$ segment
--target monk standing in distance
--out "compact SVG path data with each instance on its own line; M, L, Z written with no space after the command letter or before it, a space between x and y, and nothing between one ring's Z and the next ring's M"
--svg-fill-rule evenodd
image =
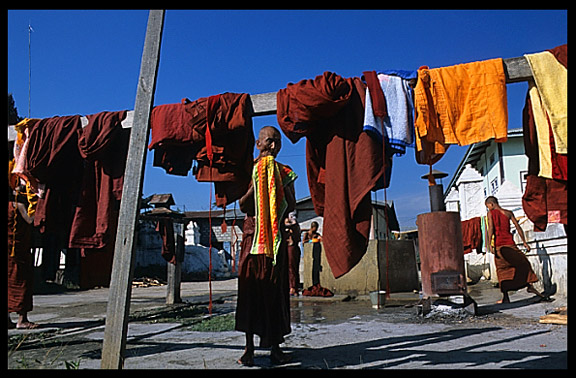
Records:
M31 250L32 242L33 216L28 216L27 203L25 206L26 190L21 186L17 186L9 197L8 206L8 277L7 281L8 287L8 328L27 329L37 328L37 324L29 321L28 314L33 308L33 289L34 267L33 255ZM11 311L18 313L18 320L16 324L11 321L10 316Z
M238 292L235 329L246 333L246 344L244 353L237 362L246 366L254 366L254 333L260 337L260 347L271 348L270 357L272 363L278 364L287 363L292 356L283 352L279 346L284 340L284 336L291 332L288 274L287 237L284 222L287 214L295 208L295 196L293 183L297 176L291 168L274 161L281 148L281 134L275 127L265 126L260 130L256 145L259 155L255 161L251 183L247 192L239 201L241 210L247 214L244 223L239 265Z
M517 247L510 230L510 222L511 220L522 240L523 244L527 251L530 251L530 247L527 242L523 231L514 215L511 211L502 208L498 203L497 197L490 196L485 199L485 204L488 210L488 236L490 252L495 253L495 262L499 284L503 297L498 303L510 303L508 291L518 290L526 287L527 291L538 296L544 300L549 300L549 298L536 290L531 284L538 281L538 280L527 258ZM494 245L491 244L492 236L494 236Z

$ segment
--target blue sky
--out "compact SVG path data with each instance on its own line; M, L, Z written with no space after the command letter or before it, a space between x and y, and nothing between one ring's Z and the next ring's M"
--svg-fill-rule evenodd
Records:
M225 92L258 94L278 91L288 83L315 77L327 70L345 77L359 76L366 70L397 69L417 69L424 64L432 68L495 58L511 58L552 48L567 42L567 10L224 10L167 10L165 20L155 101L155 105L179 102L183 98L195 99ZM28 25L32 25L31 42L31 117L40 118L77 114L85 115L107 110L133 109L148 14L146 10L8 10L7 15L8 92L13 94L20 116L28 116ZM429 211L427 182L419 178L428 168L415 163L414 150L409 149L406 155L394 159L391 183L386 194L388 200L393 200L402 229L414 229L417 214ZM142 194L173 193L178 208L188 210L208 210L210 184L196 182L191 172L188 177L171 176L151 164L152 153L148 153ZM306 177L304 139L294 145L285 138L279 160L292 166L299 175L296 188L298 199L309 195ZM521 127L521 116L527 83L508 84L509 128ZM443 182L447 186L467 147L452 146L435 168L450 174ZM254 117L255 133L264 125L277 125L276 116ZM384 200L383 190L375 194L378 200Z

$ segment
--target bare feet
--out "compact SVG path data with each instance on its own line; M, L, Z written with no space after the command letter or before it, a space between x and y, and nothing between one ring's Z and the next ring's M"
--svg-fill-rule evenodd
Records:
M555 300L549 296L546 295L537 291L532 285L530 285L527 287L527 291L530 293L537 295L540 299L540 301L549 302L551 302Z
M529 285L527 288L527 292L534 294L542 298L545 298L545 296L534 288L532 285Z
M495 303L499 304L505 304L510 303L510 300L507 292L504 292L503 294L503 298Z
M250 366L248 367L254 366L254 351L246 348L244 353L237 362L237 363L242 365L245 366Z
M20 323L20 322L16 324L16 329L34 329L38 327L39 326L35 323L28 321Z
M271 362L274 364L283 364L287 363L292 360L292 355L290 354L285 353L277 346L273 347L272 347L270 355Z

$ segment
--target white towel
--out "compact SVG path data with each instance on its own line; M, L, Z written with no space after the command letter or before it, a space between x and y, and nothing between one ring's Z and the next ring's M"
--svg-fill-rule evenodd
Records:
M408 81L398 76L381 74L377 75L385 98L388 115L382 118L374 116L369 90L367 87L366 92L366 102L365 109L364 130L374 133L382 140L383 135L388 141L390 146L397 155L404 155L407 146L414 147L414 106L412 98L412 88L409 86Z

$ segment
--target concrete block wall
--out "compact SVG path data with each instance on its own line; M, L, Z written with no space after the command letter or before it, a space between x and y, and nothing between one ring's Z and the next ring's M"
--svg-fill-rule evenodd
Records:
M350 295L367 295L371 291L386 289L386 240L370 240L366 253L359 263L347 274L337 279L333 275L326 259L324 248L322 248L321 258L320 285L330 290L335 294ZM409 292L420 289L414 244L412 240L388 240L388 271L390 292ZM304 267L302 277L304 289L312 286L312 245L306 242L303 249L303 263Z

